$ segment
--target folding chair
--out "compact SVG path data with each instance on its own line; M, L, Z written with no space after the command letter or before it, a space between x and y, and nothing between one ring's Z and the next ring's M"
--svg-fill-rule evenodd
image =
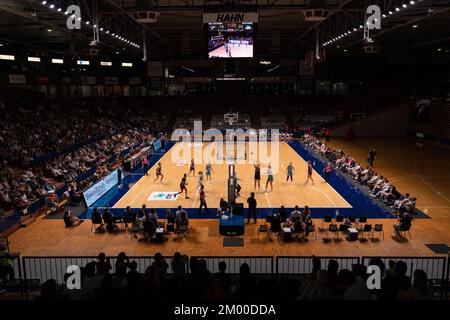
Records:
M321 228L321 231L324 231L328 229L326 228L325 227L325 223L332 223L332 217L331 215L327 215L323 218Z
M175 236L174 240L178 239L180 234L185 235L188 239L189 235L189 229L187 225L181 225L176 229Z
M314 233L314 238L315 240L319 240L321 238L317 237L317 236L315 228L315 225L308 225L306 229L307 233L308 231L308 236L306 236L306 240L307 239L310 233Z
M360 234L363 236L359 239L362 240L366 240L368 239L364 238L364 233L367 233L368 236L372 231L372 225L370 224L365 224L363 228L361 229Z
M334 236L335 240L339 239L338 228L336 224L330 224L327 230L326 236L327 237L323 239L329 241L329 232L334 233Z
M103 225L103 221L100 217L100 219L97 219L91 218L91 232L94 232L98 230L98 228L99 228ZM99 227L96 227L97 226Z
M406 239L406 234L407 232L411 240L410 228L411 230L411 225L410 225L407 227L399 229L400 238L401 237Z
M383 239L384 241L384 234L383 225L381 224L375 224L374 228L372 233L374 234L374 232L378 232L379 234L380 237L382 233ZM374 236L371 237L374 238Z
M357 226L358 231L363 231L364 226L361 226L366 223L367 223L367 217L365 216L360 216L357 221L357 225L358 227Z

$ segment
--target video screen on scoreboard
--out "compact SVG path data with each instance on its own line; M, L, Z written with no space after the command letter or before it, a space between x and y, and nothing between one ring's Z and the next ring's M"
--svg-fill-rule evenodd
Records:
M208 58L253 58L254 27L253 23L208 23Z

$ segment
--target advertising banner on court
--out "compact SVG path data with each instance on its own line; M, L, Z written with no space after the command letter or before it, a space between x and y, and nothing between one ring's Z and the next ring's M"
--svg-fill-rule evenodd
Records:
M116 170L112 172L112 173L102 180L98 182L83 193L84 198L87 206L89 207L91 205L101 197L113 187L118 184L118 171Z

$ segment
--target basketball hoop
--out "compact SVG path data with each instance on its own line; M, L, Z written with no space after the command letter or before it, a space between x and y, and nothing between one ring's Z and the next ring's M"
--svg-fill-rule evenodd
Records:
M238 113L230 113L232 112L224 114L224 122L229 124L231 126L235 123L239 122L238 121L239 116Z

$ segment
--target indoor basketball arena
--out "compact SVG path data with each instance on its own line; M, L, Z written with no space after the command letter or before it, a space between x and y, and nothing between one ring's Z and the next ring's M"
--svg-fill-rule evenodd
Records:
M282 318L284 308L308 309L310 301L325 301L338 308L346 300L371 301L371 307L398 300L412 307L416 301L449 301L450 235L450 2L441 0L379 0L363 1L341 0L22 0L0 2L0 301L53 301L97 303L112 300L125 304L160 301L163 315L171 319L212 317L231 316Z

